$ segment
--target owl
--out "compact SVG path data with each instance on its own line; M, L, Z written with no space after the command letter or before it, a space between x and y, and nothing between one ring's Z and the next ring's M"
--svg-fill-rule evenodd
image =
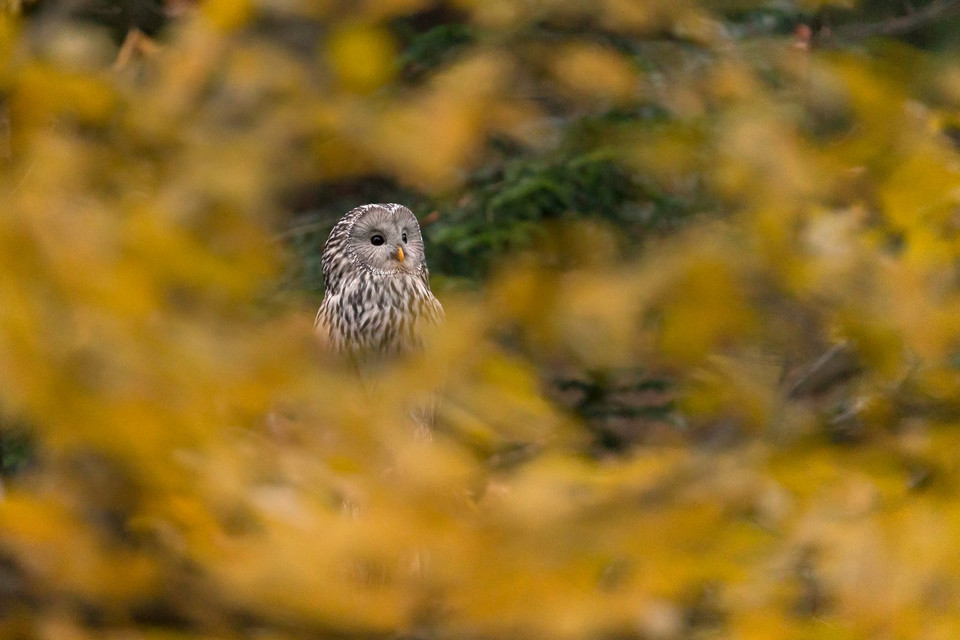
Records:
M332 350L341 354L364 359L408 353L420 347L423 327L440 323L444 314L440 303L431 292L422 236L417 220L407 207L391 204L365 204L346 213L332 229L323 251L321 263L325 294L315 320L316 331Z

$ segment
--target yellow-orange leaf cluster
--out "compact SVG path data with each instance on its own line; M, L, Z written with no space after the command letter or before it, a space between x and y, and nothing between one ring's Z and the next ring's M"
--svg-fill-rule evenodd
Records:
M430 7L424 2L305 3L208 1L166 33L160 51L124 69L65 63L26 25L0 24L0 433L24 431L32 444L29 466L8 480L0 500L0 636L40 638L254 637L593 638L954 638L960 628L960 503L958 210L960 155L945 126L957 121L959 70L933 56L888 45L855 52L799 49L792 35L737 41L708 2L456 2L456 15L481 34L414 83L400 77L401 39L389 21ZM381 177L437 197L464 189L470 171L491 158L490 138L547 154L568 144L551 109L618 109L653 100L664 114L589 130L596 148L621 162L661 200L688 199L698 204L683 228L624 251L620 228L584 222L543 229L541 250L500 258L494 278L476 291L440 293L448 318L422 353L359 375L318 348L310 323L316 300L293 302L276 294L284 250L275 239L284 194L304 182ZM641 41L663 33L660 66L643 67L625 50L568 35L583 22ZM315 21L316 47L270 36L270 20ZM638 371L663 376L670 389L631 391L620 379ZM668 427L645 419L645 392L675 412ZM436 409L436 426L426 431L410 415L427 404ZM524 39L547 24L558 47ZM924 84L910 70L943 72Z

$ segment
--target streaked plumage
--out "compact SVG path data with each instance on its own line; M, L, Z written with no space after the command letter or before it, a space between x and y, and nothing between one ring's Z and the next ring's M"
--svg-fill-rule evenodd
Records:
M443 318L443 308L431 292L421 232L416 219L410 210L398 204L368 204L356 208L344 215L333 228L323 251L321 262L325 293L315 320L316 330L327 342L332 350L343 354L366 357L406 353L420 346L422 329L427 324L438 324Z

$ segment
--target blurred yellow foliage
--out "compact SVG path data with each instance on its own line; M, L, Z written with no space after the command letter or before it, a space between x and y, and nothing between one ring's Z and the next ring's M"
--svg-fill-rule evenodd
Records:
M558 50L550 51L551 63L553 70L565 92L577 98L595 98L607 99L615 103L623 102L636 97L636 89L641 80L624 59L616 53L594 45L572 44Z
M920 90L891 58L898 52L799 51L792 37L771 38L760 56L727 33L711 2L457 2L468 23L486 32L416 83L400 81L401 42L388 21L429 5L419 1L340 3L207 1L170 31L159 53L124 70L67 68L44 55L38 34L7 20L0 25L2 172L0 176L0 427L22 423L37 448L31 468L10 480L0 501L0 636L34 638L301 638L334 637L617 638L954 638L960 629L960 499L958 228L960 156L941 126L958 118L957 69ZM708 194L686 229L623 256L618 232L599 225L561 225L544 233L544 250L504 260L481 292L441 292L448 319L422 353L359 377L316 347L311 304L286 304L274 295L284 255L274 236L284 191L306 180L344 180L376 174L433 194L459 190L494 138L559 148L540 75L578 109L659 99L670 118L596 136L663 198ZM682 424L609 456L590 450L600 422L587 399L556 403L559 373L609 380L636 368L668 376ZM624 52L573 38L526 48L516 35L549 19L566 28L589 19L618 34L666 33L698 52L691 64L643 71ZM305 55L251 27L271 11L287 20L321 20L319 42ZM849 343L857 361L838 373L817 360L833 342ZM435 403L437 429L417 430L410 411Z
M353 25L340 28L331 36L327 44L327 55L335 75L343 87L349 90L366 93L383 86L393 75L395 66L396 46L390 33L384 29L368 26Z
M255 5L251 0L205 0L202 4L203 13L211 23L219 29L226 31L234 30L244 25L253 17Z

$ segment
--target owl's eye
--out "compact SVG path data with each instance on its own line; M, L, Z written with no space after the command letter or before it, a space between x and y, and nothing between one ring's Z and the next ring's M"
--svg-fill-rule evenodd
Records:
M379 246L384 244L384 237L379 234L374 234L370 240L372 245Z
M407 235L406 233L402 233L402 242L406 243L407 241Z

